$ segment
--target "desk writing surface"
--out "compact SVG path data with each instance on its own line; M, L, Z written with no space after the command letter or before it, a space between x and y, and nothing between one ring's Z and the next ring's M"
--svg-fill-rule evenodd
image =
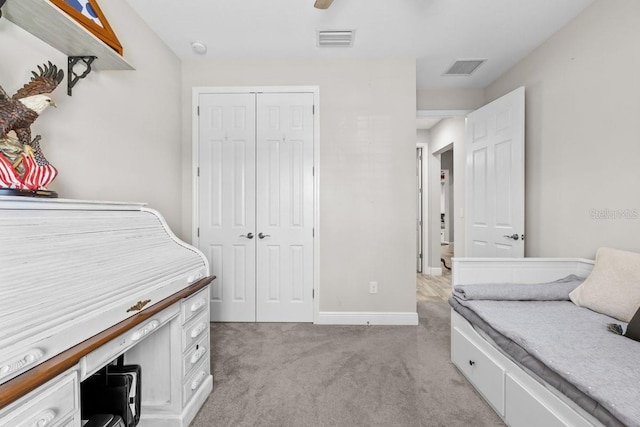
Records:
M128 204L70 201L33 202L9 198L0 200L0 384L94 335L133 315L147 304L152 305L210 274L207 261L200 251L178 240L158 213L137 204Z

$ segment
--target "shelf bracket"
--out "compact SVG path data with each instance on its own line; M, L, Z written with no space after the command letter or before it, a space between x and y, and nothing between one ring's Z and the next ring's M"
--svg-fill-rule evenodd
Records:
M92 70L91 65L93 61L98 58L95 56L69 56L68 59L68 68L67 77L68 83L67 92L68 96L72 96L72 88L76 85L78 81L86 77ZM79 75L74 71L74 67L79 63L83 64L78 68L84 67L85 69Z

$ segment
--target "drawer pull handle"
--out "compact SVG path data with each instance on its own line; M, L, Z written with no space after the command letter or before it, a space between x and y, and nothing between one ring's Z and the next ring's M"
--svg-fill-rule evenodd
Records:
M200 298L192 304L190 310L192 311L190 312L195 312L201 309L205 306L206 302L204 298Z
M197 389L206 377L207 375L205 371L201 371L196 378L192 381L191 385L191 389L192 391Z
M191 331L190 336L192 339L198 337L206 328L206 324L203 322L202 322L199 324Z
M200 347L192 356L190 360L190 362L192 365L196 363L204 354L206 354L207 349L204 347Z
M469 360L469 364L470 366L474 366L475 365L475 361Z
M11 361L7 364L3 365L0 369L0 378L4 377L22 369L23 367L34 364L44 356L44 351L38 348L31 350L25 355L19 359Z
M142 338L157 328L160 323L158 320L152 320L154 321L150 322L141 328L139 329L133 334L132 339L134 341L136 341Z
M36 421L35 426L40 427L44 427L48 425L54 420L56 416L56 412L51 409L49 409L45 411L40 415L39 416L37 422Z

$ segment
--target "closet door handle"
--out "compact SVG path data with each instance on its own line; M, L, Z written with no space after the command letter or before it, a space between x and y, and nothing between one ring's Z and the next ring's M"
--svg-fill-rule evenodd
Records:
M253 239L254 237L253 232L252 234L251 232L246 235L241 235L239 236L245 238L249 239Z
M268 238L266 237L271 237L271 236L267 234L268 235L262 234L264 233L259 233L258 236L260 239Z

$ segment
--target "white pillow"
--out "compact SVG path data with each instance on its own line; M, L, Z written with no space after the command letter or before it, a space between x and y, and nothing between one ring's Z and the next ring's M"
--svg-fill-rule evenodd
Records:
M598 249L593 270L584 282L569 294L571 301L578 305L609 316L628 323L640 306L640 254L605 247Z

